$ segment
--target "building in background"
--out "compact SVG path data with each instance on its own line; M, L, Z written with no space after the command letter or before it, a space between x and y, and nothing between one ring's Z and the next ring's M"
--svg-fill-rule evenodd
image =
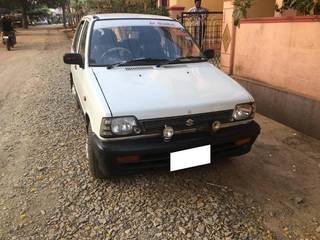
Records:
M167 7L170 17L176 18L180 17L182 12L187 12L190 8L194 7L194 0L157 0L158 6L162 6ZM217 12L215 11L221 12L223 9L223 0L202 0L202 7L206 8L210 11L213 12Z

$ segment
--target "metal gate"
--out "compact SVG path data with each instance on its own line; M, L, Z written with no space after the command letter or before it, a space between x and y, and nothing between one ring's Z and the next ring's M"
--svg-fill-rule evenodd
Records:
M222 28L223 12L209 12L205 13L191 12L183 12L181 16L181 22L193 37L198 44L202 50L209 49L215 49L215 57L212 61L213 64L218 67L220 66L221 47L222 39Z

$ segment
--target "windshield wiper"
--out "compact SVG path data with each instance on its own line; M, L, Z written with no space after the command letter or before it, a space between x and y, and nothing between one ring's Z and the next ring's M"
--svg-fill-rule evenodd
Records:
M207 61L208 59L204 57L198 56L184 56L186 57L181 57L173 59L167 59L145 58L141 58L133 59L128 61L124 61L112 64L107 65L107 69L110 69L121 66L128 66L136 64L146 64L151 65L156 64L158 68L159 67L163 65L170 64L180 63L191 62L200 62Z
M133 59L128 61L124 61L117 63L107 65L107 69L111 69L115 67L124 66L128 66L136 64L158 64L163 62L167 62L169 61L168 59L164 59L148 58L136 58L138 59Z
M159 64L156 66L160 66L168 64L187 63L185 62L203 62L208 60L207 58L199 56L184 56L186 57L181 57L173 59L170 59Z
M181 57L174 59L170 60L170 63L179 62L184 62L184 60L195 62L193 61L207 61L207 58L200 56L184 56L186 57Z

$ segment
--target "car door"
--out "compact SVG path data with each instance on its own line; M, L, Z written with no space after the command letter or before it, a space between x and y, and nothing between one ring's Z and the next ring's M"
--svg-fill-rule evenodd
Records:
M79 40L80 38L81 31L83 28L84 22L86 21L81 21L78 26L76 31L74 39L72 45L72 49L70 50L74 53L78 53ZM75 82L77 81L76 70L77 70L79 66L73 65L71 65L71 72L74 83Z
M77 51L82 57L83 62L83 66L82 67L78 66L75 70L75 75L76 79L75 84L76 90L78 94L84 113L85 111L85 89L86 89L85 85L87 84L85 76L86 66L86 60L87 62L86 55L86 44L87 40L89 23L88 21L84 21L82 30L80 35L78 47L78 51Z

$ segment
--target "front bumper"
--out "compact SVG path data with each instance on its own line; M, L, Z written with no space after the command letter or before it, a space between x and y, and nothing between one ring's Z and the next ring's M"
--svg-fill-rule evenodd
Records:
M170 168L170 153L188 149L207 145L211 145L212 159L242 155L248 153L260 132L260 127L254 120L253 122L243 125L222 129L215 133L193 133L174 136L170 142L165 142L161 137L154 138L105 142L101 141L97 136L93 136L93 148L95 156L99 163L99 168L104 174L109 175L135 172L142 169L148 169L161 168L169 170ZM139 156L139 160L123 162L118 161L120 156ZM243 141L243 145L240 140L244 140L247 139L247 141Z

